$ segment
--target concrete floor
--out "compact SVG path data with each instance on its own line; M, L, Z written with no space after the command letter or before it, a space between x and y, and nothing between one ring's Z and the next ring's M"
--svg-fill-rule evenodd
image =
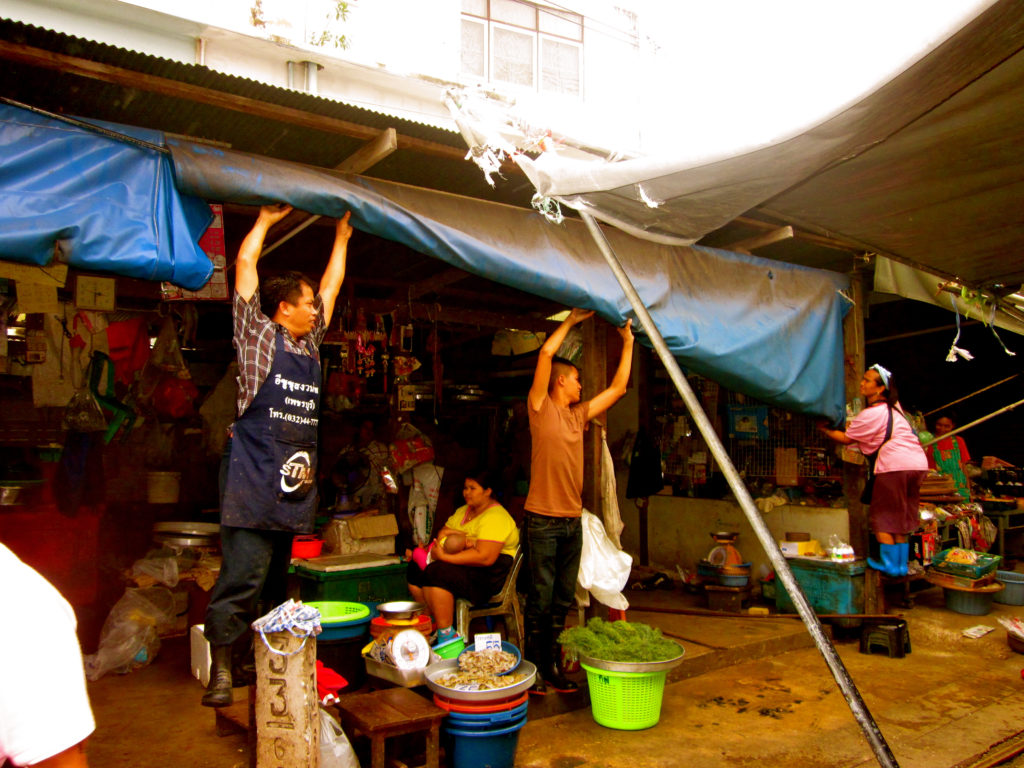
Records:
M700 605L700 598L676 590L628 593L632 606L627 618L655 625L680 639L686 650L684 662L669 675L658 726L642 731L610 730L594 723L586 693L530 699L530 719L520 733L516 765L531 768L679 766L840 767L877 764L874 754L826 665L799 619L693 615L647 612L643 608L690 609ZM915 594L914 607L895 611L908 620L913 651L903 659L861 654L855 632L836 637L836 649L900 766L938 768L1003 764L1024 767L1024 758L1013 756L1024 749L1024 656L1011 652L996 616L1024 615L1024 607L996 605L988 616L968 616L945 610L942 589L931 587ZM245 734L217 735L213 712L200 706L201 687L189 674L187 638L166 639L155 663L125 676L109 675L89 686L98 727L87 747L92 768L130 765L139 768L162 766L229 768L248 765ZM978 640L962 637L962 629L980 624L996 628ZM235 690L241 700L246 689Z

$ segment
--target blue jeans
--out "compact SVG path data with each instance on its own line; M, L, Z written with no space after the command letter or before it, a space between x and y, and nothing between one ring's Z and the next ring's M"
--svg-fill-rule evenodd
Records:
M527 602L524 619L527 632L550 632L552 625L563 626L567 613L575 601L575 586L578 575L582 545L582 527L580 518L559 518L529 513L524 524L527 549L527 561L530 578L527 591Z

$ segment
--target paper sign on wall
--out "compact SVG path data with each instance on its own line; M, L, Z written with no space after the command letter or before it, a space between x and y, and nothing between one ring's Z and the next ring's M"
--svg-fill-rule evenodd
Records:
M56 285L44 285L36 283L17 282L16 287L18 309L19 313L56 313L60 311Z

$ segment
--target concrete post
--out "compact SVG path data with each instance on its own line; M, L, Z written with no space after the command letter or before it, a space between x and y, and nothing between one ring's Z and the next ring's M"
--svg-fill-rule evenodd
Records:
M272 652L258 635L255 641L255 657L257 672L257 683L255 713L255 726L257 730L257 768L317 768L319 764L319 703L316 687L316 642L314 637L307 638L303 647L303 639L288 632L267 633L266 639L274 649L289 655Z

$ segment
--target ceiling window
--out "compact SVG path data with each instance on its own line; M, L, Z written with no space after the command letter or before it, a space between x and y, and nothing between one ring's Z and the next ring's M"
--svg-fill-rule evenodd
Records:
M538 5L520 0L462 0L461 66L464 73L491 82L538 90L547 93L576 97L582 96L582 64L583 16L572 12Z

